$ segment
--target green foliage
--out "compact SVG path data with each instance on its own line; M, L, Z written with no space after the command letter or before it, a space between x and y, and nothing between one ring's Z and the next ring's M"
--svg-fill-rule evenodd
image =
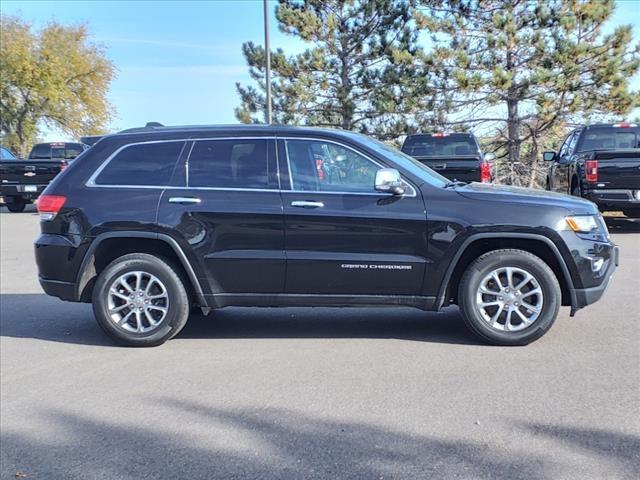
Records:
M428 88L426 79L418 76L414 64L418 49L415 23L412 19L409 2L402 0L280 0L275 12L281 31L309 43L309 48L299 55L287 56L281 49L272 53L272 85L274 122L279 123L338 127L375 135L381 138L393 138L415 127L417 120L411 113L424 104L424 94ZM246 86L236 84L242 103L236 110L236 117L243 122L262 122L264 117L265 99L264 48L249 42L243 45L243 52L256 85Z
M473 128L494 131L489 147L512 162L535 165L540 155L540 147L549 139L558 137L558 130L568 122L584 122L594 118L623 117L640 104L640 93L631 91L629 81L640 69L640 44L633 45L631 25L617 27L613 33L604 36L602 28L613 12L614 0L421 0L415 14L417 23L429 34L435 48L421 57L421 64L437 78L435 85L436 105L451 124L464 123Z
M114 75L114 67L98 46L89 42L85 25L65 26L53 21L38 32L33 32L28 24L16 17L2 16L0 26L0 125L4 134L3 139L8 146L24 155L29 145L35 141L40 128L43 124L57 128L76 136L102 133L113 112L106 98L109 85Z

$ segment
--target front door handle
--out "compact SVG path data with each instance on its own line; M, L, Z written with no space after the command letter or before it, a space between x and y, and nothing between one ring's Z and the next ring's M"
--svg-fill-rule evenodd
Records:
M168 203L183 204L197 204L201 203L201 199L196 197L170 197L168 201L170 202Z
M306 208L320 208L324 207L324 203L322 202L310 201L295 201L291 202L291 207Z

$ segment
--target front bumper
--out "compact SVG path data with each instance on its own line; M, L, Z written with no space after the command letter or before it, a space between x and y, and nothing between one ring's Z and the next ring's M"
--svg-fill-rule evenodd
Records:
M587 192L584 197L597 204L600 210L630 208L640 208L640 189L595 189Z
M605 270L602 276L603 280L599 285L586 288L572 289L571 294L572 300L571 317L578 310L596 302L601 298L608 287L615 271L619 263L619 247L613 245L613 251Z

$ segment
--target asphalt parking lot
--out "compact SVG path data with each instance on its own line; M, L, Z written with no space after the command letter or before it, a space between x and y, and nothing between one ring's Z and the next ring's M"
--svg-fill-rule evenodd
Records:
M40 227L32 207L22 215L0 211L1 271L0 286L1 448L1 478L67 479L218 478L380 478L640 479L640 222L619 217L608 221L615 242L621 246L621 265L604 299L571 319L564 307L553 329L539 342L520 348L489 347L478 343L466 330L455 308L429 314L409 309L227 309L209 317L194 316L179 337L155 349L115 348L94 322L90 305L66 303L44 295L37 282L31 244Z

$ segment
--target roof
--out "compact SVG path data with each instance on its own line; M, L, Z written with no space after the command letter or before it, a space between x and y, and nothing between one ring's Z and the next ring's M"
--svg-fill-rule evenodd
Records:
M296 131L294 132L308 131L312 132L325 131L343 132L343 130L314 127L284 125L270 124L233 124L211 125L196 125L168 126L148 124L147 126L127 129L119 132L116 134L145 133L159 132L168 133L178 132L182 133L195 132L221 132L236 131L245 133L250 132L271 133L283 131Z
M345 130L326 128L301 126L253 124L217 125L157 126L158 124L148 124L144 127L127 129L105 137L116 138L132 136L138 141L139 139L150 140L155 138L160 139L194 138L201 137L229 135L282 136L306 136L338 137L344 139L352 139L359 134Z

